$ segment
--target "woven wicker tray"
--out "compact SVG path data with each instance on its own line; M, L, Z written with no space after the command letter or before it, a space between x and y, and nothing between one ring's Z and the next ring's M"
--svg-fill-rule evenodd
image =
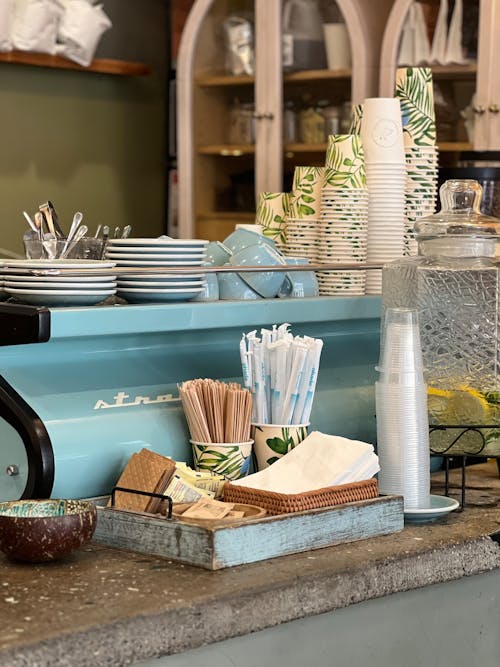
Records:
M223 494L224 501L254 505L264 508L270 515L284 514L328 507L358 501L372 499L378 497L378 481L374 478L364 481L331 487L324 488L299 494L285 494L259 490L240 486L232 483L225 483Z

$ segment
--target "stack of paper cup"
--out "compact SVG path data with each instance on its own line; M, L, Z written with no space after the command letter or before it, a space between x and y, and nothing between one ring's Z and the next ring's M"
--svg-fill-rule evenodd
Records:
M318 263L326 264L345 263L364 263L366 259L368 211L368 191L366 185L366 178L363 148L359 134L329 135L328 140L325 173L325 182L322 193L320 217L320 230L317 257ZM323 295L338 294L349 294L362 295L365 291L366 272L358 270L350 271L330 271L318 272L319 293Z
M436 210L438 171L438 152L436 144L436 127L434 103L432 73L430 68L420 68L402 67L396 71L395 95L400 101L401 108L407 177L405 200L405 255L416 254L417 246L414 236L413 227L418 218L433 214Z
M263 227L263 234L268 237L273 239L280 250L284 249L286 241L286 217L288 216L290 203L290 197L289 193L279 192L263 192L259 194L255 223Z
M369 98L364 101L361 125L361 133L366 163L366 175L369 197L367 261L374 263L387 263L402 256L404 248L404 220L406 173L400 104L397 98ZM366 277L366 294L377 294L381 292L382 279L380 270L369 270Z
M294 172L289 215L286 221L286 241L285 254L289 256L300 256L305 257L312 261L316 261L319 226L319 218L324 177L324 168L311 166L296 166Z
M381 469L379 475L379 488L382 493L403 495L405 509L428 507L430 489L429 432L427 409L427 387L424 381L417 312L409 309L388 308L385 315L385 324L382 337L380 361L377 369L381 375L376 385L377 449Z
M351 123L349 133L352 134L361 134L361 124L363 113L363 104L354 104L351 108Z

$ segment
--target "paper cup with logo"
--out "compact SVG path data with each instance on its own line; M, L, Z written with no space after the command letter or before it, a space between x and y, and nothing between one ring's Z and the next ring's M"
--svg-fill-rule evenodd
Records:
M311 166L296 166L294 172L292 195L290 201L290 217L302 219L313 218L318 218L321 206L321 194L324 182L324 168Z
M363 116L361 126L361 137L365 156L366 164L384 163L404 164L404 148L400 100L396 98L368 98L364 101L363 110Z
M436 125L433 88L432 71L427 67L403 67L396 70L395 96L400 102L405 147L420 146L434 146L436 142Z
M254 440L254 450L257 462L257 466L259 471L267 467L286 454L295 447L307 437L309 423L305 424L293 425L252 424L252 432Z
M326 157L325 177L324 182L326 186L348 189L354 188L355 189L366 188L366 174L363 148L360 136L356 134L349 134L347 135L330 135L328 138Z
M204 443L191 440L193 457L195 470L202 471L209 471L217 473L231 480L235 480L248 475L252 452L253 440L241 443Z

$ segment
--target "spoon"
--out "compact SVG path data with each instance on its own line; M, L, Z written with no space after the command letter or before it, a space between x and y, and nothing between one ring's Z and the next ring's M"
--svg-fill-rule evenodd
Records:
M58 258L62 259L66 258L71 251L78 243L88 232L88 227L85 225L81 225L76 231L73 235L70 242L66 244Z
M113 238L116 239L120 237L120 234L121 230L119 226L116 226L114 230L114 233Z
M26 211L23 211L23 215L28 223L28 224L34 233L35 232L38 236L38 231L37 227L34 222Z
M102 226L100 223L97 228L96 233L95 232L94 238L98 238L102 228Z
M108 242L110 229L108 225L104 225L103 228L103 237L100 259L103 259L106 250L107 242Z
M65 256L68 251L68 247L72 240L83 218L83 214L80 212L75 212L65 244L61 252L60 258L61 257Z
M126 225L121 236L122 239L127 239L130 235L132 228L132 226L130 225Z
M43 218L42 214L38 211L37 211L34 216L34 220L38 235L40 241L43 241Z

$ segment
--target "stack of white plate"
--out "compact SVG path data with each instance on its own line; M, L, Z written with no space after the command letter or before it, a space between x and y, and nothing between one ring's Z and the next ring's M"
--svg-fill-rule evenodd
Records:
M6 296L14 298L23 303L35 305L58 306L93 305L115 294L116 290L116 276L105 273L100 274L95 269L111 269L116 265L111 261L89 260L56 260L6 260L4 268L4 288ZM78 270L84 272L90 269L94 270L88 275L68 276L60 275L55 271L62 269Z
M0 301L2 301L8 298L8 296L5 292L4 287L4 275L3 268L8 260L1 259L0 262Z
M193 268L202 266L206 258L206 247L209 241L201 240L181 240L166 238L131 238L127 239L110 239L106 252L106 258L114 261L121 270L118 282L118 295L131 303L186 301L194 298L203 291L205 282L203 273L190 274L176 273L176 269L187 267ZM145 269L149 271L140 274L136 273L127 274L122 271L124 267ZM155 269L168 269L172 269L171 273L155 273Z

